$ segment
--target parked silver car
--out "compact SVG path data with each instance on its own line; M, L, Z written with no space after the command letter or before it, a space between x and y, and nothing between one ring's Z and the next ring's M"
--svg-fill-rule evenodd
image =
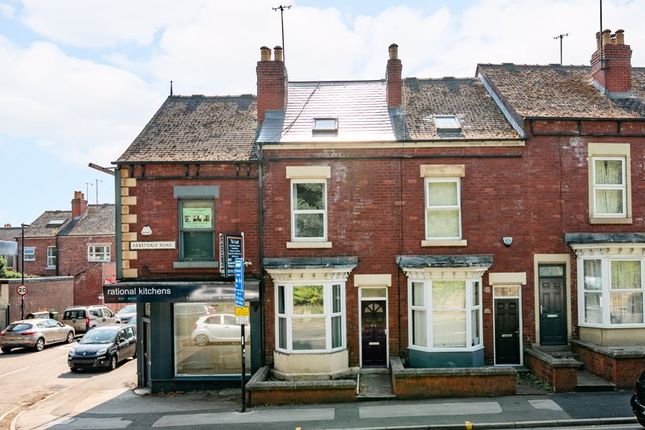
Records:
M20 347L27 347L32 348L36 351L40 351L44 349L45 345L62 342L72 343L76 334L74 328L53 319L40 318L38 319L29 319L16 321L11 323L0 334L0 349L5 353L9 353L12 349Z
M94 305L92 306L78 306L66 308L60 321L73 327L77 333L84 333L94 327L105 325L118 324L122 321L108 308L100 305Z
M116 313L116 317L120 319L122 324L136 324L137 318L137 304L131 304L121 309Z

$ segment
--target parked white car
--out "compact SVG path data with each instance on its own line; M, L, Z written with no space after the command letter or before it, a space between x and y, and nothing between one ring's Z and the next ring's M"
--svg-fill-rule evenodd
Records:
M192 333L192 338L194 343L200 346L205 346L211 343L240 343L241 335L240 325L236 324L235 316L231 314L210 314L198 318L194 325L194 329ZM248 342L249 334L249 328L245 325L245 338Z

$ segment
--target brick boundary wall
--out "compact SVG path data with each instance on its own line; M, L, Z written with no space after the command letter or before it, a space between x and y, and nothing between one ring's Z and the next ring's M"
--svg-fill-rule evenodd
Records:
M572 342L573 348L585 365L585 368L590 372L614 383L617 388L632 388L642 371L645 371L645 347L640 351L635 350L631 351L626 347L614 350L610 348L595 347L579 342Z
M554 392L569 392L575 390L577 383L577 375L576 371L579 364L575 360L567 359L556 359L538 351L529 350L525 350L525 363L540 381L550 386Z
M66 307L73 304L74 280L72 276L63 276L60 277L25 278L25 284L28 289L28 293L24 299L24 312L25 316L29 313L39 311L53 311L57 312L61 315ZM16 291L16 287L21 284L21 279L9 279L9 289L10 321L14 321L20 319L21 315L21 298Z

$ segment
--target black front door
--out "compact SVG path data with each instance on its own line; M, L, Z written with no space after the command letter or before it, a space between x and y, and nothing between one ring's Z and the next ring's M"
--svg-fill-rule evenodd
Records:
M567 344L567 333L565 289L565 282L564 277L539 277L540 293L540 345L563 345Z
M520 364L519 303L519 299L495 299L495 350L496 364Z
M387 346L386 323L387 319L386 310L386 302L382 300L361 301L361 319L362 329L361 333L362 345L362 367L382 367L387 365Z

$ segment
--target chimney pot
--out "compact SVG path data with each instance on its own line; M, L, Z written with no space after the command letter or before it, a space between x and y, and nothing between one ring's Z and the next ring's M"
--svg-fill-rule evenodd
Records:
M9 223L5 223L7 224L4 224L4 228L10 228L13 226Z
M617 30L615 34L616 38L616 44L619 45L624 45L624 30L620 29L618 30Z
M261 54L261 60L259 61L270 61L271 59L271 52L270 48L266 47L267 46L263 46L260 48Z
M282 62L283 60L283 51L282 47L278 46L275 46L274 49L274 60L278 62Z
M602 46L604 47L610 44L611 42L611 33L609 29L605 29L602 34Z
M86 211L88 202L84 199L84 194L80 191L74 191L74 198L71 202L72 212L72 217L75 218L80 216Z
M389 58L394 60L397 59L398 59L398 45L394 43L392 43L389 47L388 49L389 53Z

